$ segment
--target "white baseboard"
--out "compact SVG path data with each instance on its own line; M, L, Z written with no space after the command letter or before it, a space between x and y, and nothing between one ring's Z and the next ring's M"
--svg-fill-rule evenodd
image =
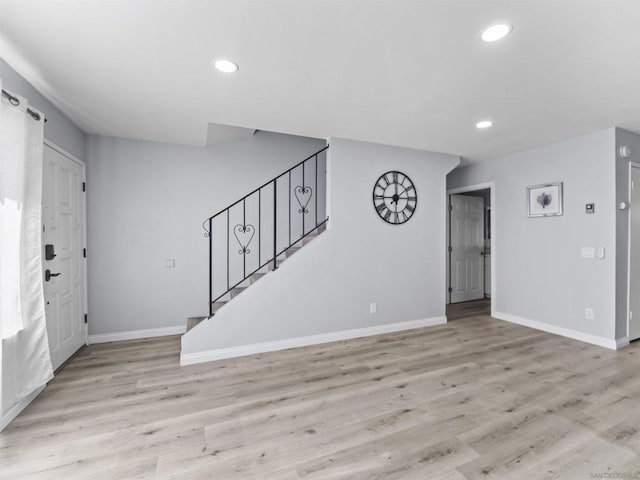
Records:
M0 420L0 431L1 433L8 424L12 421L46 388L46 384L37 389L29 395L23 399L11 408Z
M630 343L628 336L627 336L620 338L616 339L616 349L620 349L625 347L629 345Z
M91 335L88 336L88 343L91 344L128 340L157 337L162 336L185 334L186 330L186 325L182 326L179 326L130 331L101 334Z
M534 320L528 319L514 315L500 312L493 312L492 316L498 319L554 334L581 341L614 350L621 348L629 344L628 340L624 343L625 338L617 340L590 334Z
M287 349L344 340L425 327L448 323L445 316L429 318L369 327L341 331L315 335L233 347L193 353L181 354L180 364L183 366L217 360Z

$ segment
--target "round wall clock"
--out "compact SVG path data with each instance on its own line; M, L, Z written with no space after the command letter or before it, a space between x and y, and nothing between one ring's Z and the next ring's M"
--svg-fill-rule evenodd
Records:
M376 182L373 189L373 201L377 214L386 222L392 224L400 224L404 223L410 219L415 211L417 203L417 195L414 184L408 176L398 171L390 171L380 176Z

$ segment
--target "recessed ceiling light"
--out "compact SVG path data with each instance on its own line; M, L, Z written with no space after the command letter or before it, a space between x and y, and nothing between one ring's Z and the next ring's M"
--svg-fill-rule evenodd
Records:
M488 120L484 120L477 123L476 124L476 128L480 129L484 129L488 128L492 126L492 121Z
M229 60L223 59L219 59L214 61L214 67L219 71L225 73L231 73L236 72L239 68L237 64Z
M489 27L482 31L481 35L481 39L486 42L493 42L501 39L505 37L512 31L513 27L511 24L496 24Z

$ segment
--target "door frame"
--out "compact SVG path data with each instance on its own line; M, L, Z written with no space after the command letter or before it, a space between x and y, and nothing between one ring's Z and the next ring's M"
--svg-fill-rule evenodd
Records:
M79 165L82 169L82 181L86 186L86 163L68 152L45 137L43 144L46 146L56 151ZM82 268L82 280L83 292L82 305L85 315L88 314L87 261L87 257L83 257ZM81 218L83 223L82 234L82 242L84 246L83 248L87 248L87 227L86 204L86 194L80 197L81 211ZM88 323L84 323L84 341L85 345L88 345Z
M631 278L632 234L631 236L632 218L630 211L627 217L627 286L626 325L626 332L627 344L630 337L630 326ZM629 161L628 170L628 198L629 202L628 211L631 207L632 199L632 168L636 168L640 169L640 162Z
M450 304L450 294L449 289L451 281L451 252L447 249L450 245L450 214L449 210L450 200L450 195L470 192L488 189L490 190L490 200L491 216L490 221L491 237L490 241L491 249L491 295L490 299L491 307L491 316L494 316L496 301L495 301L497 294L495 269L496 261L495 238L496 233L495 224L496 219L495 198L495 194L496 190L494 181L488 182L450 189L446 189L446 199L445 203L446 219L446 227L445 232L446 238L445 245L446 263L445 296L445 305Z

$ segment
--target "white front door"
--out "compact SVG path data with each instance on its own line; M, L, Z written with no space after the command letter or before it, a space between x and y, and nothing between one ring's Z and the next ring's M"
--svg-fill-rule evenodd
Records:
M455 303L484 298L484 207L484 198L465 195L450 195L450 226L451 230L450 245L450 261L451 303Z
M81 347L86 344L85 309L85 272L84 257L85 218L83 184L85 176L85 168L83 164L60 153L47 145L44 148L43 193L43 266L45 278L44 287L46 322L52 363L54 371Z
M630 242L629 246L630 252L630 267L629 277L630 281L629 290L629 342L640 338L640 168L631 166L630 170L631 182L630 209L629 207L630 223Z

